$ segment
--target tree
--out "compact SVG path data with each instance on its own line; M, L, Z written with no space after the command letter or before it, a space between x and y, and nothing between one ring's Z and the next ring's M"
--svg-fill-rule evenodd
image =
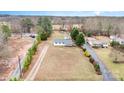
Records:
M89 31L85 34L89 37L93 36L92 35L92 32Z
M45 30L44 32L44 28L43 30L42 26L38 26L37 28L38 32L38 36L39 35L41 40L47 40L48 34Z
M7 40L4 33L1 31L0 32L0 58L2 58L7 59L5 58L9 57L10 53L10 51L8 51Z
M6 25L2 25L1 29L2 27L2 32L6 41L7 41L8 37L12 36L11 35L11 31L10 28Z
M31 19L27 18L23 19L22 19L21 23L23 31L23 32L27 32L30 33L30 31L33 26L33 21L32 23Z
M5 41L5 37L3 33L0 31L0 51L2 49Z
M114 29L114 35L117 36L117 35L120 36L121 35L120 28L116 25Z
M101 35L102 35L102 23L100 21L98 24L98 34Z
M118 54L116 50L118 49L119 44L116 40L117 39L117 35L121 36L120 35L120 30L118 26L115 26L114 32L115 38L115 41L113 41L114 46L115 50L116 51L112 51L115 53L115 60L114 58L115 61L113 62L118 62Z
M43 30L45 34L46 32L47 36L51 36L50 35L52 32L52 25L51 20L47 17L45 17L41 18L41 16L38 20L38 21L37 25L41 27Z
M113 26L110 24L109 23L107 30L107 36L110 36L111 31L112 33Z
M78 28L74 27L71 32L71 34L70 34L72 39L75 40L76 40L76 38L79 33Z
M79 33L76 38L76 44L79 46L83 45L85 42L85 41L84 37L82 33Z

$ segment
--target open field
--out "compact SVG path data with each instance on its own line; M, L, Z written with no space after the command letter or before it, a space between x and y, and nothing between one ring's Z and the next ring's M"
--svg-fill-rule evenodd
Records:
M9 38L7 46L7 52L8 56L7 54L6 58L0 58L0 69L1 67L0 72L0 79L3 80L7 78L10 72L14 70L16 67L18 63L18 56L20 56L20 58L24 58L23 57L26 52L31 46L33 42L33 39L29 37L24 37L20 38L20 36L16 35L18 36L13 36Z
M63 38L65 34L65 33L54 32L51 37L51 38L47 39L49 40L45 42L48 43L50 47L49 48L47 53L35 78L35 80L102 80L102 76L96 74L96 73L93 66L90 63L88 59L89 58L86 58L83 54L82 50L80 48L76 47L54 47L52 43L53 39L56 38Z
M124 61L124 53L117 52L113 52L116 51L112 48L111 47L107 48L104 48L94 49L98 55L103 61L109 70L110 71L111 71L114 76L119 80L121 79L119 78L123 78L124 80L124 70L123 72L124 68L124 64L123 63L121 64L117 64L113 63L114 58L115 54L116 53L118 57L118 61L119 60L123 61L122 60Z

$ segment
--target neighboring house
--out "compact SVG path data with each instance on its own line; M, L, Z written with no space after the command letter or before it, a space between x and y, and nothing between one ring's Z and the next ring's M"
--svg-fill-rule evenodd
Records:
M70 39L55 39L53 42L54 46L73 46L74 44L74 42Z
M120 45L123 45L124 43L124 39L121 38L116 36L110 36L111 42L114 41L119 42Z
M118 38L114 41L116 41L120 43L118 44L123 45L124 43L124 39Z
M98 47L101 48L99 47L106 48L110 45L105 41L96 40L95 38L90 38L92 37L86 39L88 44L93 47Z

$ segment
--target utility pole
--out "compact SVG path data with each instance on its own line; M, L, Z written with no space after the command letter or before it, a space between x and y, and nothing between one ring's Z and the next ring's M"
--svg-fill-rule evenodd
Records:
M19 77L23 76L22 75L21 65L20 61L21 63L21 59L19 55L18 56L18 62L19 68L20 74L19 72L20 76Z

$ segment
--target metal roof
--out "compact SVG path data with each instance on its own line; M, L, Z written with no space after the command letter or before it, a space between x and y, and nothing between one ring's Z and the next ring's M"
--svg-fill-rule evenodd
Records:
M71 45L74 44L72 40L70 39L55 39L54 42L61 43L63 43L67 45Z

